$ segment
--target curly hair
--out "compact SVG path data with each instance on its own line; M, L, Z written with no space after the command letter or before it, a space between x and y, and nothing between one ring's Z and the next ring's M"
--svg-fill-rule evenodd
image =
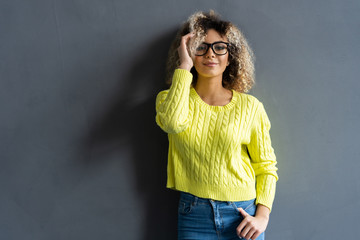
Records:
M177 33L175 38L172 43L168 53L166 73L167 71L166 82L171 85L173 73L180 64L179 54L177 50L180 44L182 36L192 32L196 33L189 44L190 55L193 56L197 46L204 41L206 34L209 29L214 29L223 37L225 36L230 44L228 50L230 63L227 67L223 74L223 86L229 90L233 89L239 92L248 92L255 83L255 73L254 64L255 58L253 52L248 43L244 35L235 25L230 22L226 21L220 19L219 15L212 10L207 13L203 12L197 12L190 16L186 22L181 27ZM197 78L197 73L194 67L190 71L194 75L192 85L195 86Z

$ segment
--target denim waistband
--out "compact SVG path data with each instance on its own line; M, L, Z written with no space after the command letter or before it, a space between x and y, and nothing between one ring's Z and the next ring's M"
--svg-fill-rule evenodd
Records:
M196 204L197 203L209 203L210 201L212 202L219 203L223 203L230 204L235 201L221 201L208 198L204 198L198 197L190 193L186 192L180 191L180 197L181 199L185 199L190 201ZM241 202L253 202L256 200L254 199L250 200L244 201L238 201Z
M198 197L192 194L185 192L181 192L180 194L180 198L189 200L190 201L194 203L194 204L199 203L209 203L209 201L220 203L225 203L229 204L232 202L230 201L220 201L208 198L204 198Z

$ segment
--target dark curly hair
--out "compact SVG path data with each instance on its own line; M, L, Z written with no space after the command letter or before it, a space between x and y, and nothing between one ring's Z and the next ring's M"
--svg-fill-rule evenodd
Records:
M223 86L228 89L233 89L239 92L248 92L255 83L255 73L254 64L255 58L253 52L248 43L244 35L235 25L230 22L219 19L221 18L212 10L207 13L203 12L197 12L190 16L186 22L182 25L170 47L167 62L167 73L166 82L170 85L172 81L172 76L176 68L181 64L177 50L181 41L181 37L191 32L196 33L189 45L190 55L194 56L195 48L204 41L206 34L209 29L214 29L223 37L225 36L230 44L228 49L229 55L229 64L223 74ZM197 78L197 73L194 67L190 71L194 75L192 85L195 86Z

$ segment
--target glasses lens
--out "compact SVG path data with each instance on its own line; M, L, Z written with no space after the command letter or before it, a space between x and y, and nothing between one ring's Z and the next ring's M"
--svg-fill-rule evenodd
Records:
M216 54L222 55L227 53L227 45L223 43L217 43L213 45L213 50L214 50Z
M205 44L200 44L196 49L195 54L198 55L204 55L206 53L208 46Z

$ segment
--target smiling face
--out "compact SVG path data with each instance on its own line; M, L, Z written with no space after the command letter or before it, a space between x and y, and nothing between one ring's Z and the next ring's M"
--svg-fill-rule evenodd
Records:
M228 52L224 55L216 55L210 47L204 56L195 56L194 61L194 66L198 74L198 77L203 77L207 78L220 77L222 78L222 75L226 68L229 62L228 59ZM213 29L208 29L204 42L209 44L220 41L228 42L226 37L222 37L218 32Z

